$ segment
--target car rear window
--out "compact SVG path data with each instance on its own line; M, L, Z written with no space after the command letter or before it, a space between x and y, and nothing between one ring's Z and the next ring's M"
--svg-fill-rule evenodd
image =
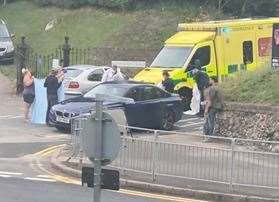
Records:
M100 84L84 95L84 97L91 98L95 98L97 94L101 94L115 96L123 97L126 93L128 91L128 87L126 85L110 84Z
M66 69L65 76L67 78L75 78L81 74L82 72L82 70L78 69Z

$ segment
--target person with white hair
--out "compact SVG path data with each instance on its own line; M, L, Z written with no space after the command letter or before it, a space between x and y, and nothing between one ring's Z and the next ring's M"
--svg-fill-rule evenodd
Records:
M104 73L101 81L103 82L116 81L121 81L125 79L123 75L120 70L120 68L115 65L113 65L111 69L110 67L109 69L104 72L106 73Z
M24 117L26 122L28 122L30 120L29 117L30 108L33 102L34 102L35 94L34 78L31 73L27 68L23 68L22 70L23 80L23 88L24 86L23 95L23 99L25 104L24 105Z

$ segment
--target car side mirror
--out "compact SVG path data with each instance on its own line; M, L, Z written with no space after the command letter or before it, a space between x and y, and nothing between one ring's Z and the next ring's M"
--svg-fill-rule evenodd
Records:
M14 33L9 36L13 39L15 38L15 34Z

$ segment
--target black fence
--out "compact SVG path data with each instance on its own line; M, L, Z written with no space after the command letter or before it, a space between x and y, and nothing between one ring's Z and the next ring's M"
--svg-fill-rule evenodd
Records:
M17 84L19 91L22 87L22 76L21 72L22 68L29 68L32 72L36 78L44 78L49 72L52 68L52 63L53 59L58 59L61 66L66 67L70 65L85 64L100 66L110 66L112 61L116 60L121 61L144 61L148 64L152 61L154 57L158 50L154 49L131 49L121 48L101 47L87 48L83 49L72 47L69 43L69 38L65 37L64 44L60 46L56 49L50 54L40 54L35 52L26 42L24 37L22 37L21 43L17 46L16 51L17 77Z

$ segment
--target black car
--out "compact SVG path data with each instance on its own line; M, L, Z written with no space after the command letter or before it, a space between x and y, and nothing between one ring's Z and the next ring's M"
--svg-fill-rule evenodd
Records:
M123 107L127 121L129 126L147 128L169 130L173 128L175 122L179 121L181 119L183 112L183 108L181 100L177 95L169 93L155 86L147 84L130 81L126 81L124 82L108 82L99 84L83 96L70 99L62 102L57 105L53 106L50 112L50 121L59 129L70 129L71 118L88 113L94 108L96 99L95 100L96 94L102 94L130 98L134 100L134 103L122 103L118 101L114 101L104 100L104 106L108 108Z

